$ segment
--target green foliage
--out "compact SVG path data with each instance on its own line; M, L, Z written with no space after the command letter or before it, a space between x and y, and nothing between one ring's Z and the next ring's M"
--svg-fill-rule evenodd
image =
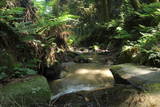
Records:
M7 8L9 9L5 8L0 8L0 20L8 22L6 21L18 21L24 19L19 17L20 16L23 14L24 10L24 8L18 7L14 7L12 8Z
M52 19L52 18L48 20L44 19L42 25L43 27L45 23L46 25L44 26L49 27L53 27L60 26L67 23L68 22L73 21L77 21L75 20L79 17L77 16L76 16L69 14L64 14L56 18Z
M20 67L18 63L18 66L16 63L15 66L13 68L9 68L6 66L1 66L0 69L0 80L7 78L11 78L16 77L16 78L21 77L28 75L34 75L38 73L38 72L32 69L28 68L23 68L24 65L20 65Z
M15 25L15 30L16 30L21 33L28 34L36 34L37 26L38 25L31 23L33 22L24 22L18 23L20 22L16 22L12 23ZM25 37L20 39L30 39L32 38L33 39L30 35L30 38L29 37L29 36Z
M148 49L146 48L150 49L153 45L155 45L158 39L155 35L147 33L141 33L143 36L137 41L139 46L141 46L141 48Z
M0 3L0 7L5 7L6 5L6 0L1 0Z
M149 4L144 4L140 11L140 12L144 12L142 13L147 15L148 14L153 14L158 10L160 9L160 3L150 3L152 4L147 5Z
M146 20L150 21L151 25L157 25L159 23L160 19L160 3L150 3L152 4L147 5L149 4L144 4L140 10L134 13L137 15L143 20L148 19ZM147 21L146 23L148 23Z
M17 4L13 4L15 6L8 7L6 3L12 3L12 1L8 1L2 0L4 1L0 1L0 5L2 5L2 7L0 7L0 21L3 21L12 26L15 33L22 34L17 37L20 41L21 43L17 45L16 44L16 49L21 49L20 52L16 57L16 55L12 54L16 51L8 55L2 55L2 58L4 58L3 62L0 60L0 77L2 79L16 77L22 77L26 75L30 75L35 74L37 73L36 69L39 68L39 67L43 60L46 65L45 59L47 61L51 59L55 60L57 60L53 58L54 56L52 52L54 52L54 47L56 50L57 44L55 43L60 42L57 40L58 36L61 40L66 34L68 37L71 28L66 26L71 26L72 24L77 22L79 18L79 16L70 14L67 10L63 11L61 9L59 5L60 0L51 0L47 2L44 0L39 1L35 0L33 0L34 7L30 5L30 3L25 4L25 8L19 7L15 5L19 5L20 6L20 1L16 1ZM31 13L34 12L36 16L34 16L36 20L32 21L26 21L25 18L30 17L32 17ZM18 55L23 53L25 58L21 58L22 63L17 61ZM29 47L32 47L33 51L30 49L25 49ZM69 44L72 44L71 38ZM30 52L24 54L23 51L26 52ZM21 45L23 44L27 44L25 46ZM5 48L2 45L2 49ZM16 41L12 40L17 44ZM25 54L29 54L30 55L25 55ZM34 8L33 10L30 8ZM0 58L1 59L1 55L0 54ZM41 57L44 56L44 58ZM57 50L58 51L59 47ZM31 55L33 56L28 56ZM31 58L33 59L28 59Z
M120 24L119 20L112 19L114 20L110 20L110 21L103 24L99 24L99 26L104 27L107 29L114 28L118 27Z
M134 11L134 10L131 5L130 0L123 0L122 3L122 5L120 9L120 15L121 19L120 20L124 21L125 18L131 15Z
M159 33L158 27L154 28L152 26L152 29L148 30L148 28L142 27L145 29L141 30L144 32L146 30L147 33L143 33L142 32L139 34L143 35L136 41L129 41L128 44L123 47L122 52L123 53L129 53L132 60L134 61L134 59L135 59L137 63L142 63L143 65L143 63L152 65L156 66L160 66L159 64L158 64L160 60L159 47L160 34Z
M160 31L160 3L143 4L141 9L134 11L129 0L123 0L119 11L120 15L116 18L111 18L115 15L110 15L110 20L106 22L102 22L98 20L100 16L97 12L98 6L94 0L68 0L70 1L52 0L47 1L45 0L38 1L36 0L32 0L34 5L36 16L36 20L29 22L24 21L24 18L30 17L30 14L26 14L27 12L27 8L30 10L29 7L23 8L18 6L7 7L7 0L0 0L0 21L4 21L6 23L11 25L14 29L16 31L23 35L18 39L22 42L32 46L36 49L30 53L35 54L35 58L24 60L24 62L18 62L13 54L8 52L1 54L0 52L0 59L6 59L4 60L0 60L0 80L9 77L22 77L26 75L32 75L37 74L36 68L42 61L42 57L48 61L53 62L48 58L53 58L55 61L53 53L56 53L51 49L55 48L57 53L61 53L65 51L57 47L60 41L64 41L61 39L67 39L64 37L69 37L67 41L67 45L74 45L83 42L90 45L93 50L99 50L102 45L106 48L108 43L108 46L113 45L111 44L114 40L118 43L122 41L125 45L122 49L122 53L124 53L129 57L135 61L139 63L153 63L153 65L157 65L160 61L160 48L159 44L160 36L159 29ZM111 6L111 14L114 7ZM27 47L19 46L25 49ZM67 33L69 32L75 32L73 33ZM36 51L38 53L33 53ZM43 53L40 51L45 51ZM144 57L142 60L142 56Z
M59 0L51 0L47 2L44 0L39 1L35 0L33 0L33 2L36 8L37 6L38 10L37 13L41 16L48 14L51 14L53 12L53 8L56 7L56 6L59 2Z
M12 70L14 70L14 74L11 76L16 77L22 77L28 75L34 75L38 73L38 72L32 69L26 68L21 68L17 67Z
M151 61L152 61L153 65L159 64L160 62L160 52L151 52L149 55L148 59Z
M67 41L68 46L72 46L76 45L77 39L78 39L76 35L70 35Z
M5 78L9 76L5 73L3 72L0 72L0 80L4 79ZM0 69L1 69L1 68L0 67Z
M121 27L117 27L116 30L117 35L113 36L113 38L118 39L128 39L132 38L132 35L130 34L125 30Z
M24 64L26 68L32 68L32 69L36 68L38 64L42 62L40 59L34 58L30 60L29 59L26 63L25 61L25 64Z
M159 28L160 20L160 3L152 3L150 4L143 4L142 8L137 11L133 11L129 17L125 17L127 18L127 23L124 23L125 25L128 24L127 27L126 27L122 27L119 33L120 35L122 31L122 37L121 39L126 39L124 38L123 38L126 34L127 35L132 38L130 39L128 38L127 42L125 43L127 44L122 47L121 55L119 56L126 56L123 58L127 58L130 59L126 61L133 62L142 64L146 64L154 66L160 67L160 45L159 47L160 41L159 43L160 37L160 32L159 34L160 26ZM124 35L123 33L124 31ZM128 21L129 20L131 21ZM126 29L128 30L125 30ZM132 36L129 36L130 35ZM137 38L134 38L135 37ZM133 38L135 39L132 39Z

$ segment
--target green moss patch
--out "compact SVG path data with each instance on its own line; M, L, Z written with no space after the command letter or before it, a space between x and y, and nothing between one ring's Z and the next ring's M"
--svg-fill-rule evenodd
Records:
M13 82L6 85L1 88L0 89L0 104L3 105L13 104L16 105L34 105L40 103L42 104L45 103L47 104L50 99L51 93L51 92L48 85L47 80L42 76L32 76L34 77L30 77L17 82Z

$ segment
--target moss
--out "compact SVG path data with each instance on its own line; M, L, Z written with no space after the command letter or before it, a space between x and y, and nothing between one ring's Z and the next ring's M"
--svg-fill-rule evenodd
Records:
M124 64L119 64L121 65L114 65L110 67L110 70L113 72L111 73L118 72L120 74L124 74L125 72L123 69ZM130 66L129 64L124 65L127 66L125 65Z
M117 70L121 68L122 67L118 65L114 65L110 67L110 69Z
M150 83L152 84L147 84L143 87L146 87L146 92L153 93L160 93L160 83Z
M45 78L41 76L32 76L34 77L27 78L23 80L16 82L10 83L5 86L1 88L0 87L0 92L1 96L0 101L4 103L2 104L11 104L15 102L18 102L21 106L22 102L24 104L31 105L29 104L42 103L48 103L49 99L50 101L51 92L49 88L48 84Z

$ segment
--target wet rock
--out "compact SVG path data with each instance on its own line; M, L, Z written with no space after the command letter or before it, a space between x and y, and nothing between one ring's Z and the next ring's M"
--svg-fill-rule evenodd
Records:
M69 71L61 71L60 76L60 78L64 78L69 74L67 72Z
M132 64L121 64L119 65L115 65L110 68L112 69L110 69L113 74L116 81L120 83L122 81L127 83L127 82L133 86L141 90L146 91L152 93L159 93L160 91L160 69L158 68L153 68L145 66L136 65Z
M64 69L62 70L66 70L70 67L74 66L76 63L74 62L65 62L61 64L61 67Z
M160 69L158 68L153 68L145 66L143 66L132 64L122 64L118 65L115 65L111 67L111 71L114 76L116 83L118 83L128 85L130 84L133 88L134 86L135 93L128 96L128 98L126 98L124 102L123 100L120 105L122 105L119 107L159 107L160 105ZM121 97L121 93L119 96ZM125 92L124 95L126 94Z
M68 62L73 61L75 57L79 56L79 53L68 51L67 50L66 55L64 58L64 62ZM62 58L62 60L63 60L63 59Z
M75 56L74 62L79 63L91 63L91 60L88 58L86 58L82 56L77 56L76 58Z
M139 66L131 64L124 64L112 66L111 68L112 74L105 64L99 63L101 59L100 60L97 56L93 59L98 62L96 63L88 63L82 64L77 63L71 66L68 66L67 71L71 72L64 78L51 82L50 85L53 92L53 96L50 98L52 99L51 104L53 106L61 107L65 106L72 107L154 107L159 107L160 105L159 82L159 73L155 72L159 72L158 68L152 68L143 66ZM114 84L114 80L120 84ZM103 59L105 58L103 57L99 57ZM99 59L98 61L96 60ZM113 77L114 74L114 79Z
M78 56L80 54L75 52L69 51L65 52L67 53L67 56L74 57Z
M12 105L16 107L20 106L21 107L28 107L35 106L39 104L48 104L49 101L51 96L51 92L49 88L47 80L42 76L38 76L38 75L36 76L28 77L24 79L17 81L13 81L13 82L6 85L0 88L0 106L5 107L10 107L8 106Z
M140 92L131 86L127 85L116 85L116 86L109 88L101 88L93 90L87 91L81 91L73 93L65 94L65 95L53 100L52 101L52 105L55 106L66 106L68 105L70 107L158 107L160 106L157 101L159 101L160 100L154 97L156 96L153 96L146 94Z
M112 61L114 60L107 60L109 59L105 60L105 63L110 66L111 64L112 66L114 62Z
M63 69L60 73L60 78L63 78L67 76L70 71L69 72L69 67L70 69L73 65L74 67L76 63L74 62L65 62L61 64L62 69Z
M55 80L60 78L60 74L63 69L63 67L59 64L55 64L54 66L48 67L44 67L44 71L43 75L49 80Z

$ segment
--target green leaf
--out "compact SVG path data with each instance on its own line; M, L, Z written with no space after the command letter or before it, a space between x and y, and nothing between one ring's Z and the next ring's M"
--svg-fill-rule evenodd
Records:
M13 69L21 74L26 75L33 75L38 73L38 72L32 69L28 68L15 68Z
M4 79L5 78L9 76L5 73L3 72L2 72L0 74L0 80Z

